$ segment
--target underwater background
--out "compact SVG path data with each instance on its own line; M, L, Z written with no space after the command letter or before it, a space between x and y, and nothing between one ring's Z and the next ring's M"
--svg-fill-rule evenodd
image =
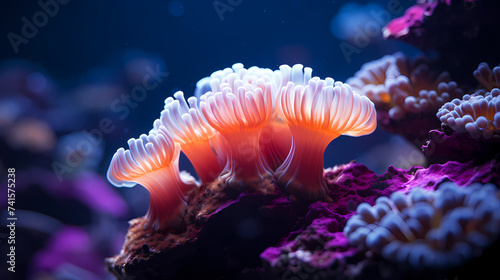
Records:
M144 215L148 208L149 194L144 188L115 188L106 180L106 173L113 155L118 148L125 146L128 139L148 132L164 105L165 98L180 90L188 97L194 94L197 81L217 70L231 67L234 63L276 69L283 64L302 64L313 69L314 76L330 77L343 82L354 74L365 63L399 51L413 58L423 53L408 43L383 38L382 29L389 21L402 15L415 1L403 0L373 1L280 1L244 0L198 1L176 0L126 1L66 0L16 1L6 0L0 9L2 23L0 37L0 196L2 231L0 235L0 279L116 279L107 271L104 259L120 252L130 219ZM373 134L358 138L342 136L331 142L324 155L324 168L348 163L354 159L380 175L390 166L407 169L413 166L427 166L426 159L417 147L426 143L417 141L413 143L380 127ZM7 178L11 168L15 169L16 186L15 207L15 273L8 271L9 234L8 219ZM182 154L179 168L194 174L194 169Z

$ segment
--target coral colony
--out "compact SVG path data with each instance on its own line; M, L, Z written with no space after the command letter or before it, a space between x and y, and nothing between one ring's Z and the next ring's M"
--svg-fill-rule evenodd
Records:
M237 64L199 80L194 96L187 99L180 91L165 100L165 106L149 134L128 141L128 150L120 148L113 157L108 172L108 180L117 187L132 187L138 183L150 192L149 210L145 216L132 220L120 255L107 259L108 269L119 279L425 279L479 279L496 272L494 261L499 249L500 223L500 164L498 160L500 140L500 68L479 62L468 73L477 80L474 87L457 85L448 72L427 58L409 58L400 52L367 63L345 83L313 76L311 67L283 65L274 70ZM334 139L342 135L358 137L372 133L378 124L391 132L400 134L420 147L431 165L403 170L390 166L384 174L378 175L363 165L353 162L325 169L323 163L325 149ZM486 7L474 1L434 1L414 6L401 18L392 20L384 30L385 37L417 42L414 28L435 26L434 13L444 13L463 2L474 2L474 15ZM199 179L179 170L179 157L181 150L191 162Z

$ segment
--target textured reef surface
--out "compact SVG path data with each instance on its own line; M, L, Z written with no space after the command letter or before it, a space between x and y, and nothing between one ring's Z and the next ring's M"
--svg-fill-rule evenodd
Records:
M444 164L433 164L428 168L416 167L405 170L391 167L383 174L377 175L362 164L351 163L324 170L324 179L331 202L318 201L309 205L291 201L269 181L267 195L252 193L232 193L217 182L198 188L189 198L185 223L179 231L165 232L143 229L144 217L131 220L129 230L122 252L117 256L107 259L109 269L119 279L264 279L353 279L420 279L424 276L431 280L460 275L460 279L477 279L478 275L487 275L494 270L494 258L489 257L499 248L496 243L480 257L457 269L445 272L419 269L398 265L388 261L378 255L350 244L343 230L348 219L356 213L356 208L364 201L373 206L377 198L389 195L397 191L408 193L416 187L434 190L444 182L453 182L460 186L468 186L474 183L489 183L500 184L500 163L495 159L480 165L450 161Z

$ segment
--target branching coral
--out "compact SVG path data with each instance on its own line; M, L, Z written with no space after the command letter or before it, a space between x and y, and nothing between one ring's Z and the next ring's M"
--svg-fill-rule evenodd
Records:
M289 126L292 134L292 148L285 161L275 173L277 184L287 192L297 198L304 200L326 199L326 186L323 180L323 155L328 144L334 139L343 134L353 136L360 136L373 132L376 127L376 113L373 103L367 98L354 93L350 86L329 78L322 80L317 77L311 79L307 77L310 73L302 71L302 67L291 68L285 65L280 67L283 78L283 84L288 84L280 90L277 102L277 109L280 116Z
M357 209L357 214L350 218L347 223L344 232L353 245L372 250L380 254L385 258L396 262L408 264L416 268L444 268L460 265L486 248L497 239L500 232L500 197L496 187L492 185L475 184L467 187L459 187L450 181L442 184L437 191L428 191L418 188L412 189L407 196L400 192L393 193L390 197L381 197L377 199L373 207L366 203L360 204Z
M197 186L192 183L185 183L181 178L179 172L178 163L180 148L167 133L158 134L141 135L139 139L132 138L128 141L129 151L121 148L115 153L110 164L107 175L109 181L114 185L118 187L132 187L137 184L141 184L149 191L151 196L149 209L147 214L145 227L153 227L156 229L165 229L171 227L177 227L182 222L182 218L185 210L187 195Z
M380 59L366 64L351 78L346 81L357 92L370 98L375 104L378 110L388 111L390 118L396 120L403 119L407 113L420 114L432 112L437 109L453 97L458 97L463 95L462 91L458 88L455 82L450 81L449 75L445 72L439 73L430 69L426 61L422 59L412 60L400 53L392 55L387 55Z
M265 75L261 77L247 73L255 72L260 73L257 68L244 69L242 64L235 64L232 69L228 68L223 71L218 71L212 74L210 83L212 90L201 97L200 109L209 124L218 131L227 141L230 152L229 155L230 159L222 173L222 179L228 182L229 186L240 190L245 186L259 186L265 178L272 177L263 159L259 146L259 139L262 129L269 121L273 115L274 107L272 92L272 85L269 77Z
M207 122L199 110L196 97L191 97L186 101L183 93L179 91L174 94L175 100L171 97L165 99L165 108L162 112L159 120L155 121L154 126L156 131L160 133L168 133L172 135L173 139L181 145L181 148L193 165L203 184L204 183L210 182L217 178L225 164L225 155L216 155L214 146L223 145L216 136L216 132ZM164 126L167 130L161 130L160 126Z
M462 100L458 99L455 99L447 103L438 111L437 116L443 124L448 126L458 133L469 133L473 138L477 139L482 136L487 139L500 132L500 90L496 88L489 92L483 95L476 93L472 95L465 95Z
M493 90L495 88L499 88L500 86L500 66L496 66L492 70L487 63L484 62L479 64L478 68L473 72L473 74L476 79L483 87L485 90L489 91Z

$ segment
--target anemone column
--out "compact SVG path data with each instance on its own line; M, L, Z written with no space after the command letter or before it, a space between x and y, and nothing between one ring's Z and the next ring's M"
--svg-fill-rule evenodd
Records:
M326 196L326 185L323 179L324 157L324 153L329 143L340 135L331 134L320 131L299 126L290 126L293 139L291 149L284 163L276 170L275 175L279 186L294 196L300 194L302 200L309 200L324 199Z

